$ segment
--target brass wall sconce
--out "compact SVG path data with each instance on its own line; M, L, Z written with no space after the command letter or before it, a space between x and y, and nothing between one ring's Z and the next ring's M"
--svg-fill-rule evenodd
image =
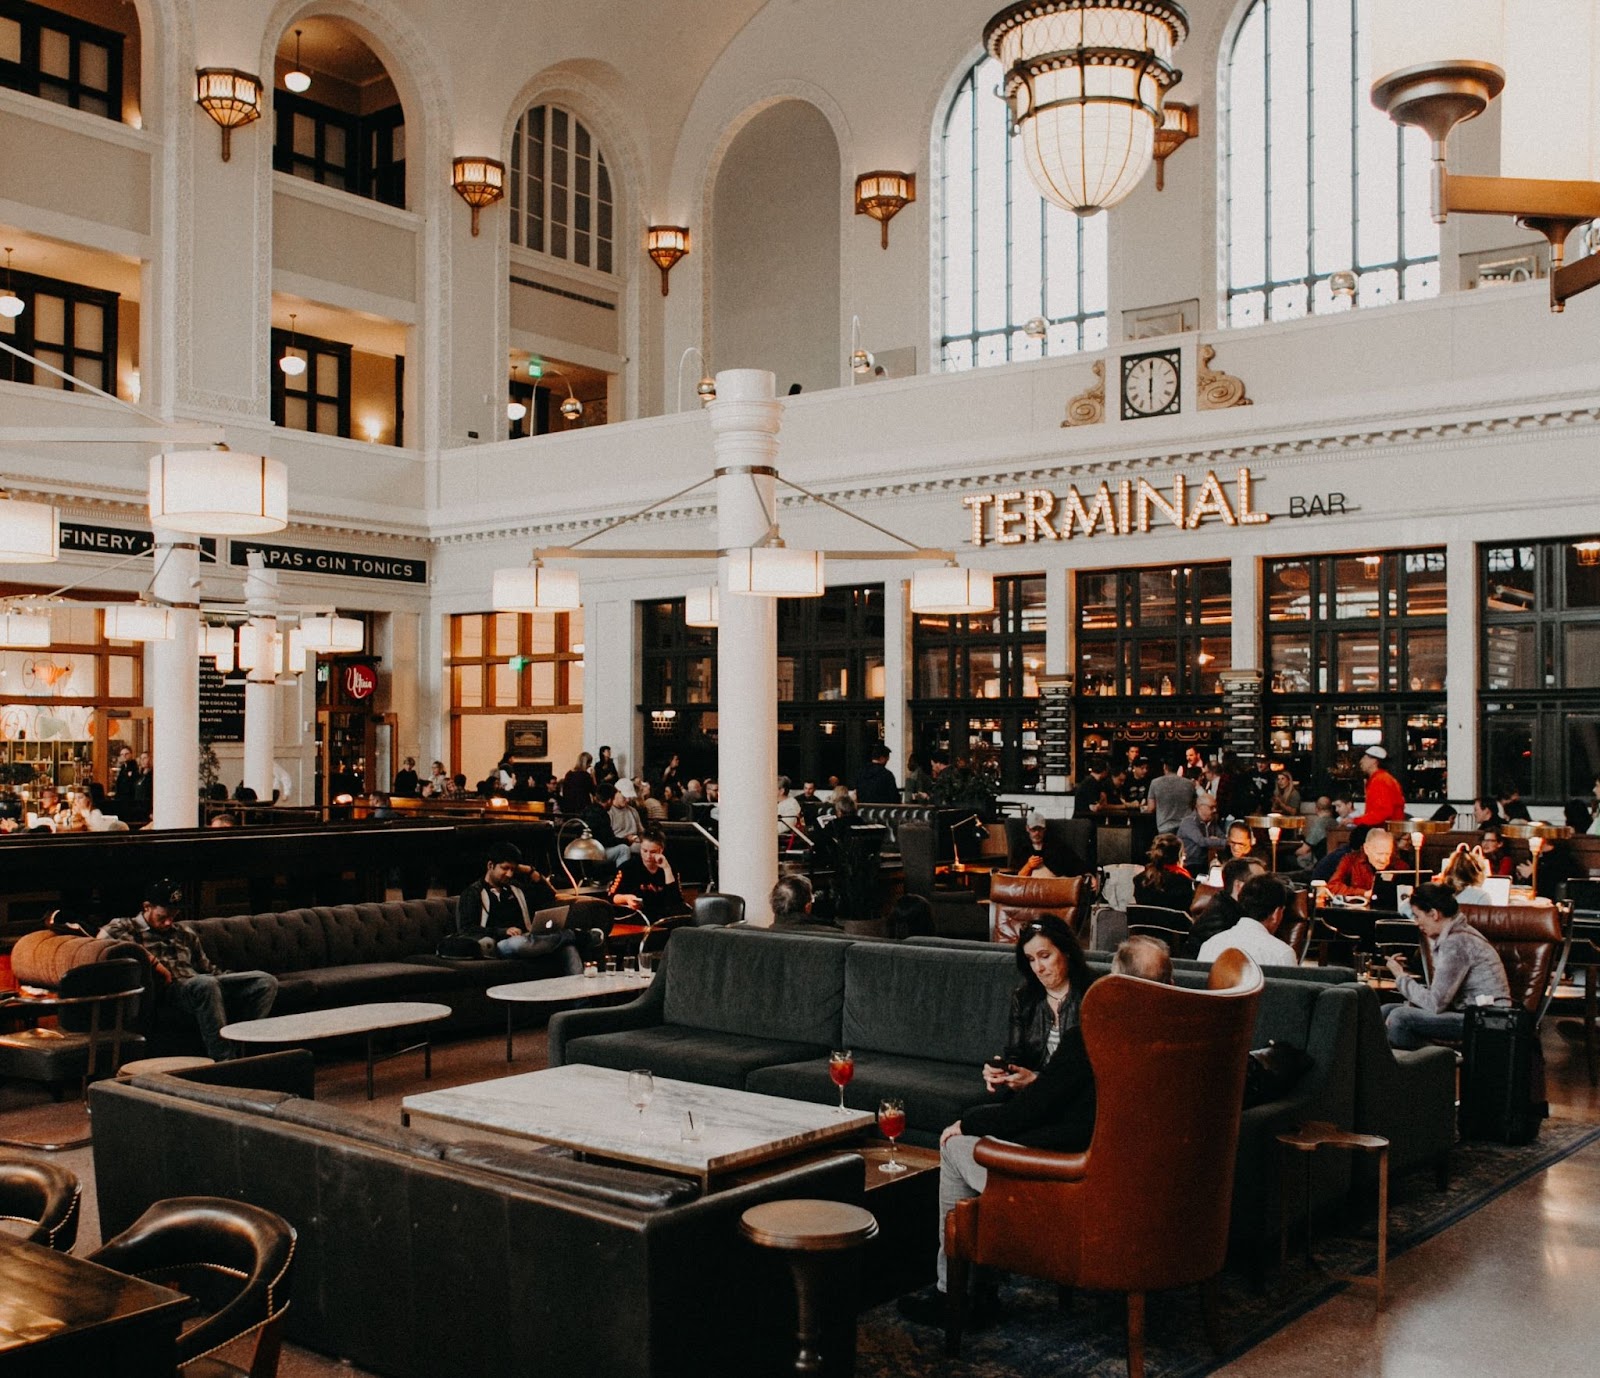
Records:
M916 174L890 171L876 171L859 175L856 181L856 215L865 214L880 222L881 231L881 247L886 251L889 245L889 221L907 205L916 200Z
M1592 52L1600 39L1600 17L1586 0L1578 0L1539 20L1488 0L1466 0L1445 10L1413 0L1394 0L1380 11L1373 38L1371 102L1398 124L1421 128L1432 143L1433 219L1442 224L1450 212L1509 216L1550 243L1550 310L1561 312L1567 299L1600 284L1600 254L1565 264L1565 241L1575 229L1600 216L1600 156L1593 154L1587 134L1600 111L1600 82ZM1447 170L1447 140L1456 125L1483 113L1502 92L1500 176L1460 176Z
M452 166L452 186L471 209L471 233L476 238L480 232L479 217L481 209L500 200L505 194L505 168L503 163L492 158L472 156L462 156L454 158Z
M678 261L690 252L690 236L687 227L662 225L648 227L646 246L648 255L657 265L661 273L661 293L665 298L669 293L669 273Z
M1164 165L1167 158L1185 143L1199 133L1199 107L1171 101L1164 103L1161 123L1155 129L1152 159L1155 165L1155 188L1159 192L1164 190Z
M1594 568L1600 566L1600 539L1588 539L1576 542L1573 547L1577 564L1582 567Z
M225 68L199 68L196 72L196 102L221 128L222 158L225 163L231 159L231 131L260 119L262 84L260 78L240 70Z

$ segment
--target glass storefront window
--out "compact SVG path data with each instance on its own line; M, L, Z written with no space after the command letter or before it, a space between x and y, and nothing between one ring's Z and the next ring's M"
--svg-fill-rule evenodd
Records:
M1446 634L1443 629L1426 631L1413 628L1406 635L1407 688L1414 692L1442 692L1445 687L1447 657L1446 650Z
M453 672L453 682L452 703L454 708L479 708L483 706L483 666L478 666L457 667Z
M1140 626L1167 626L1178 622L1177 581L1177 570L1160 568L1138 571L1137 600L1138 621Z
M849 697L849 659L843 656L824 656L817 659L817 699L823 701L839 700Z
M1202 693L1219 694L1223 692L1221 673L1231 668L1231 636L1201 637L1196 662L1198 684Z
M776 664L777 696L778 702L788 702L794 700L796 692L795 683L796 659L791 656L778 656Z
M1231 585L1231 569L1225 566L1198 566L1191 571L1192 582L1199 605L1199 623L1207 626L1230 625L1232 618Z
M1493 613L1515 613L1533 611L1537 602L1537 548L1532 546L1500 546L1485 548L1484 555L1486 590L1486 611Z
M1444 616L1447 612L1445 558L1443 552L1416 552L1405 554L1403 562L1405 577L1405 615L1409 617L1426 616Z
M1077 575L1078 613L1078 624L1081 631L1112 631L1118 626L1117 597L1117 574L1108 572L1085 572Z
M1311 691L1311 638L1309 634L1293 636L1274 636L1271 643L1270 673L1269 688L1274 693L1305 693Z
M921 650L917 655L915 697L933 699L948 698L952 696L951 679L949 671L950 658L948 649L943 646Z
M519 650L520 616L515 613L501 613L494 616L492 624L493 650L496 655L509 656L517 654Z
M1564 630L1563 665L1563 688L1593 689L1600 685L1600 623L1568 625Z
M715 659L711 657L692 657L685 662L686 680L684 701L689 704L703 704L714 702Z
M1116 661L1116 649L1113 643L1086 643L1080 651L1077 691L1082 696L1115 696L1123 692L1118 680Z
M1341 632L1335 636L1335 651L1337 670L1336 688L1339 693L1378 693L1384 689L1380 639L1370 632Z
M1139 696L1170 696L1176 693L1179 674L1176 642L1143 640L1139 644L1139 655L1136 690Z
M1025 634L1044 635L1047 625L1046 602L1046 580L1042 578L1025 578L1018 581L1016 587L1017 613L1017 630Z
M1484 687L1489 690L1531 689L1537 687L1539 679L1536 651L1536 628L1529 626L1490 626L1485 627L1485 664Z
M1357 557L1339 558L1333 562L1334 572L1331 615L1338 620L1380 617L1383 556L1375 554Z
M969 695L975 699L996 699L1002 697L1001 653L998 648L991 649L973 647L968 652Z
M1311 567L1307 561L1282 561L1270 566L1266 578L1268 603L1267 616L1269 621L1309 620L1311 616Z
M519 673L507 664L495 664L490 667L492 679L492 700L495 707L516 707L519 701L520 681Z
M1576 543L1568 543L1564 557L1565 569L1564 574L1565 606L1570 609L1589 609L1600 608L1600 565L1585 565L1579 562Z

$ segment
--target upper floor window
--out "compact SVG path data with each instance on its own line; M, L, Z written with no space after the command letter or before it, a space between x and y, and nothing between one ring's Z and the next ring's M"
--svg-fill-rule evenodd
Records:
M571 112L554 104L530 107L517 123L512 146L510 200L511 243L606 273L613 273L614 207L611 177L603 154L587 127Z
M1228 251L1228 321L1246 325L1438 295L1440 237L1431 217L1428 144L1420 131L1399 129L1369 102L1369 0L1256 0L1240 25L1228 62L1225 161Z
M10 279L13 292L24 302L24 310L16 317L0 317L0 336L36 360L110 393L116 390L118 347L119 297L116 293L15 270ZM0 379L71 391L78 390L57 374L0 351Z
M276 125L273 158L276 170L400 208L405 205L405 126L402 106L395 104L366 115L355 115L280 89L273 94Z
M20 0L0 0L0 84L56 103L115 120L122 119L123 34Z
M1082 220L1046 201L1036 189L1008 132L1005 104L993 94L1000 81L1000 66L987 56L968 72L951 104L944 127L942 181L943 299L941 345L942 367L957 370L1105 347L1106 339L1107 256L1105 215Z

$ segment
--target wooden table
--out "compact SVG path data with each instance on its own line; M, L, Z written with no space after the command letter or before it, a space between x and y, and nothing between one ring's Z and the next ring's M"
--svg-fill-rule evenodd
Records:
M768 1161L791 1158L807 1149L856 1137L876 1123L873 1113L849 1111L841 1115L835 1107L656 1077L653 1099L642 1115L627 1100L627 1071L577 1064L405 1097L402 1102L403 1118L418 1117L539 1140L612 1161L634 1164L698 1179L706 1192L728 1174ZM693 1115L700 1136L690 1141L682 1137L687 1113Z
M0 1370L9 1378L63 1378L67 1375L117 1374L119 1378L174 1378L174 1347L181 1323L194 1304L184 1295L45 1247L0 1234Z
M420 1049L424 1054L425 1079L431 1079L431 1044L426 1040L375 1057L374 1035L380 1032L440 1021L448 1018L452 1012L447 1005L422 1002L391 1002L333 1008L235 1023L222 1027L220 1036L236 1043L295 1044L358 1034L365 1035L367 1100L374 1099L374 1064Z
M518 1004L552 1004L624 995L635 996L647 989L654 973L623 972L592 974L531 980L494 986L486 991L487 998L507 1004L506 1063L514 1062L513 1021Z

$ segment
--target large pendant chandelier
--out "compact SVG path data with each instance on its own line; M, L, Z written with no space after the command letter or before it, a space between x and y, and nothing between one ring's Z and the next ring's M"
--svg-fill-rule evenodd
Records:
M1189 34L1185 10L1168 0L1023 0L996 14L985 28L984 45L1003 67L1002 94L1010 109L1012 130L1021 141L1027 171L1043 196L1059 206L1085 217L1121 202L1141 180L1152 162L1156 132L1162 125L1164 93L1182 77L1171 63L1175 49Z

